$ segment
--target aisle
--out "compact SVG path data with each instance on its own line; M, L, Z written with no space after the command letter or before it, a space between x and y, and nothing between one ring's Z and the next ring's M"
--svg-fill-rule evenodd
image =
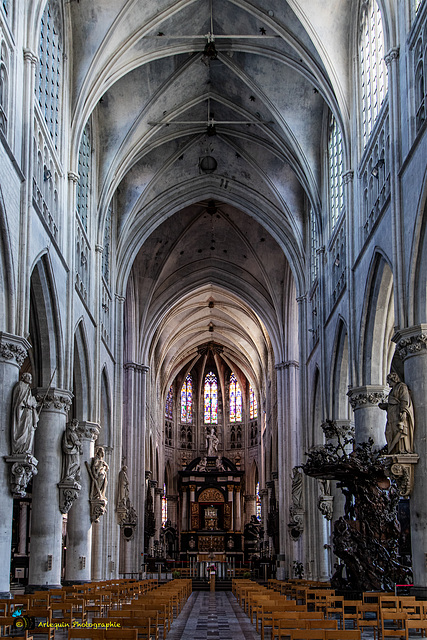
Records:
M193 592L180 615L174 622L167 636L167 640L259 640L260 636L250 622L248 618L239 607L235 598L231 592Z

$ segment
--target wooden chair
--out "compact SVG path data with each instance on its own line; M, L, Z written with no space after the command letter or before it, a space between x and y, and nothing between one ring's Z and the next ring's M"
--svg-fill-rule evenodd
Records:
M121 628L119 629L109 629L105 630L104 635L104 640L138 640L138 629L131 629Z
M315 629L334 630L338 630L338 624L337 620L327 619L320 620L318 619L304 619L305 624L307 629Z
M353 629L357 629L357 607L362 604L362 600L344 600L344 609L345 621L351 621Z
M370 603L372 604L359 604L357 607L357 627L363 631L364 628L372 628L374 633L374 640L379 636L380 623L379 608L378 604Z
M297 630L290 630L289 635L290 640L325 640L326 631L317 629L313 630L303 629Z
M361 634L360 630L342 630L332 631L327 630L325 634L325 640L361 640Z
M100 629L80 628L70 628L68 631L68 640L75 639L84 640L88 639L89 640L104 640L104 630Z
M408 640L407 613L395 611L393 606L390 610L384 607L381 612L381 639L384 640L387 638L404 638Z

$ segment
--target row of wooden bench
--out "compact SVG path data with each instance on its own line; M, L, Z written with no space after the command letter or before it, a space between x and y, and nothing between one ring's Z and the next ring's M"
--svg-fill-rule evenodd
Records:
M266 626L271 628L272 640L291 637L291 630L297 628L311 630L316 626L326 633L330 630L340 632L340 640L358 639L365 630L369 628L373 631L375 640L381 633L381 638L404 638L408 640L410 631L416 630L423 634L427 628L427 602L418 601L413 597L382 593L375 594L371 592L364 594L361 600L346 600L326 585L321 587L310 584L303 584L270 582L267 588L247 580L234 580L232 588L237 600L261 634L263 640Z

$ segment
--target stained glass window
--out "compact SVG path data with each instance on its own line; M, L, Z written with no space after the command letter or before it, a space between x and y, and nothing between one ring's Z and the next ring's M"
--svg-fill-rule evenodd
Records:
M218 385L216 376L213 372L209 372L205 377L204 392L204 420L205 424L218 424Z
M189 373L186 378L181 390L181 422L186 423L192 423L192 405L193 401L192 378Z
M254 419L258 417L258 413L257 400L255 392L251 386L250 388L250 420Z
M384 39L381 12L378 5L377 0L370 0L362 4L359 53L361 88L362 123L364 147L366 146L371 132L377 118L388 89L388 77L386 65L384 59Z
M168 392L166 400L165 415L166 418L171 419L173 418L173 387L171 386Z
M259 522L260 521L261 521L262 512L261 507L260 486L259 481L256 486L256 516Z
M167 505L166 488L166 484L163 485L162 505L162 526L164 526L167 520Z
M343 179L343 162L342 139L340 128L332 114L330 122L328 150L329 162L329 181L330 203L330 211L331 231L333 230L340 216L344 202Z
M230 374L229 399L229 404L230 422L242 422L242 393L238 382L234 373Z

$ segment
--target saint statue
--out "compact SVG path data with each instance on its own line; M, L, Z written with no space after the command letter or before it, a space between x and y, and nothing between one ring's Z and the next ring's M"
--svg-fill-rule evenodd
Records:
M385 433L387 444L388 454L405 454L414 452L413 444L414 432L414 414L413 407L409 390L406 384L401 381L397 373L393 372L387 376L387 382L391 388L386 402L378 405L380 409L387 411L387 420Z
M103 447L98 447L90 467L92 480L90 494L90 499L105 499L105 495L107 486L107 474L109 467L104 458L105 454Z
M37 401L31 392L32 376L30 373L25 373L21 376L21 380L14 386L12 397L12 423L11 427L12 455L19 454L33 454L34 439L34 435L39 417L36 409L37 405Z
M210 432L208 430L206 437L207 450L207 454L209 457L213 457L217 455L216 454L218 449L219 440L215 433L215 431L214 427L211 427Z
M298 509L302 509L302 490L303 476L301 471L295 466L292 471L292 484L291 491L293 507Z
M83 452L82 445L77 432L78 420L74 419L69 423L68 423L62 437L62 451L63 455L62 464L62 475L61 482L68 481L78 481L80 477L80 456Z
M129 500L129 481L127 473L127 466L123 465L119 473L118 480L118 503L117 501L118 508L122 508L126 509L128 498Z

